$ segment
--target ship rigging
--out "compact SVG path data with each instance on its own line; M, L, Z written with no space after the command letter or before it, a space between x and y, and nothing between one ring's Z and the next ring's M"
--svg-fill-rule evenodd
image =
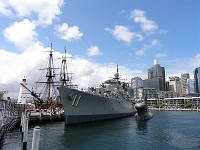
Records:
M45 80L42 78L41 77L40 81L36 82L36 86L35 90L30 90L25 84L21 83L20 83L26 90L30 92L30 93L33 97L36 109L37 108L47 109L50 108L58 99L59 101L59 95L56 86L58 86L60 85L60 81L55 81L56 79L56 70L61 68L56 68L54 67L53 56L53 52L54 52L52 48L52 44L51 42L51 47L50 51L45 51L48 52L49 52L48 64L46 68L40 69L38 70L42 70L46 71ZM34 91L39 91L40 89L40 92L38 93ZM43 86L42 87L39 85L43 84Z

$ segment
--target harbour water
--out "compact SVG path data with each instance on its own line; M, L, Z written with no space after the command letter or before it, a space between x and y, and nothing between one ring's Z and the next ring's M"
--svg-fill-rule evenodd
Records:
M64 122L59 122L43 124L40 124L41 132L39 147L40 150L136 150L140 149L151 150L191 150L200 150L200 112L186 111L152 111L154 115L152 119L145 122L138 122L132 117L120 119L90 123L83 124L72 126L64 126ZM21 134L18 127L6 134L3 141L1 145L1 149L6 150L22 150ZM27 150L31 149L31 144L34 126L29 127L28 137Z

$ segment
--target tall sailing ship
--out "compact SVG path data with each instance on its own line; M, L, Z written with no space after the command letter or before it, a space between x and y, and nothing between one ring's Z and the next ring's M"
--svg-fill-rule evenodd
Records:
M60 84L60 81L55 81L56 77L56 69L61 69L59 68L55 68L54 65L53 60L53 56L52 43L51 46L51 50L46 52L49 52L48 64L46 68L40 69L41 70L46 71L44 72L43 72L42 76L38 82L36 82L36 85L34 90L30 90L27 86L25 81L27 80L23 79L23 82L20 83L22 87L23 88L33 96L33 99L35 104L35 108L38 109L51 109L54 107L60 105L58 106L62 107L62 105L59 101L59 94L57 90L57 88ZM44 76L44 73L45 74L47 75ZM19 98L21 96L20 94ZM45 77L45 80L44 78ZM21 92L21 89L20 90Z
M129 88L127 83L120 81L118 70L118 65L117 67L117 73L115 73L113 78L105 81L98 87L95 88L93 87L88 88L88 91L81 91L77 89L76 89L74 85L69 84L69 80L64 80L65 82L58 88L63 106L64 110L65 118L65 124L67 125L80 123L111 119L125 117L130 116L135 114L135 109L128 91ZM66 57L64 60L66 61ZM65 73L64 71L63 76ZM66 63L64 64L67 65Z

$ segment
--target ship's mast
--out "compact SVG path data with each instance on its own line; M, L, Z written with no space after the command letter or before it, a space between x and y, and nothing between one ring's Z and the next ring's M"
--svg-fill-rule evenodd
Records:
M66 54L66 45L65 47L65 53L63 57L62 58L61 68L60 77L61 84L62 86L66 86L70 88L77 88L77 85L76 84L72 84L72 73L73 75L72 71L70 74L68 71L67 62L67 58L71 58L72 57L67 57ZM71 75L70 77L68 76Z
M118 67L118 63L117 66L117 71L114 75L114 78L112 78L117 80L117 82L120 78L119 79Z
M47 90L48 88L47 97L47 101L51 102L51 81L53 84L53 78L55 77L53 62L52 46L52 42L51 45L51 49L49 55L49 61L47 71L46 78L47 76Z
M42 92L43 94L43 96L45 100L46 101L51 103L52 101L52 95L56 96L56 92L57 94L56 89L54 83L55 83L54 80L56 76L55 69L60 69L58 68L54 68L53 57L53 53L52 44L51 42L51 47L50 51L46 51L50 53L49 54L48 64L47 68L42 69L40 70L44 70L48 71L46 73L46 81L44 82L36 82L38 83L42 83L46 84L45 89L46 90Z
M47 101L51 102L50 101L51 97L50 99L51 95L51 81L53 77L54 77L56 76L52 74L52 70L53 72L52 67L53 62L52 47L52 42L51 45L51 49L49 55L49 61L47 71L46 78L47 76L47 91L48 89L47 96Z
M65 48L65 53L62 59L61 67L60 80L62 85L64 86L68 85L69 81L69 78L68 73L69 75L67 66L67 62L66 58L67 60L66 53L66 45Z

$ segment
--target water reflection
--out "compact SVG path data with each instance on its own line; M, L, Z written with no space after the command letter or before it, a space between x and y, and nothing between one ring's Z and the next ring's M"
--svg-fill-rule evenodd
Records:
M156 114L153 119L146 121L136 121L133 117L114 120L86 124L82 124L75 126L65 126L63 122L59 123L59 122L43 124L40 124L41 130L40 141L39 146L39 150L97 150L101 150L106 149L110 150L119 149L129 150L136 149L146 149L155 150L160 149L164 150L173 149L177 150L181 149L188 150L200 150L199 126L200 122L199 116L199 112L188 112L158 111L153 113ZM6 134L2 144L4 146L0 146L0 150L18 150L22 149L21 133L18 129L14 129ZM28 134L27 150L31 149L32 145L32 141L33 131L34 127L30 127Z
M146 131L147 129L147 121L136 121L137 125L137 126L136 130L141 131Z
M118 147L123 146L124 142L127 141L126 138L131 139L127 136L130 135L131 137L131 134L129 134L131 130L128 130L131 125L132 121L131 117L130 119L125 118L123 119L114 120L99 122L95 122L82 124L71 126L66 126L64 130L65 133L63 134L62 139L62 145L70 149L97 149L98 146L98 149L115 149L115 147ZM87 146L89 145L90 147Z

